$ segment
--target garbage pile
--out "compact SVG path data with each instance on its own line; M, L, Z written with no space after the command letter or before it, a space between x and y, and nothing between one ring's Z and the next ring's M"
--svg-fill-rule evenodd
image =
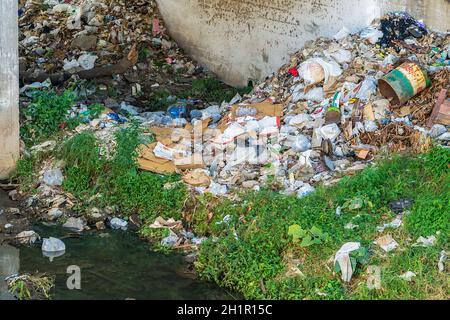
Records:
M431 31L406 13L392 13L356 34L351 34L345 27L331 39L320 38L307 44L290 58L290 62L244 97L238 94L231 100L216 104L205 105L195 98L174 100L172 105L165 111L143 112L127 100L113 108L104 100L104 110L100 117L93 119L84 105L74 107L73 116L86 115L85 123L77 127L74 132L93 130L106 149L113 148L113 132L119 127L132 121L139 121L147 134L154 137L153 141L140 145L138 162L141 169L161 174L182 173L183 181L200 193L209 192L219 196L230 194L233 189L258 189L265 187L301 197L314 192L316 184L332 185L342 177L363 169L380 153L387 151L403 151L422 152L431 146L433 140L448 147L449 139L450 35ZM173 52L175 61L178 57L175 44L168 45L153 1L85 1L77 6L70 1L44 0L46 18L30 22L34 10L44 10L34 2L26 1L20 23L30 23L28 29L24 27L22 45L42 57L28 62L47 72L59 69L86 69L88 62L99 66L113 63L123 55L127 61L136 61L136 43L149 41L167 49L164 53ZM97 37L91 48L84 47L68 53L56 53L80 37ZM45 87L52 86L47 80ZM89 58L80 58L87 54Z
M151 0L86 0L82 1L72 0L22 0L19 5L20 47L20 75L22 83L31 84L36 88L48 87L49 82L55 86L69 87L74 85L89 96L89 100L104 103L111 108L119 107L122 101L144 107L148 104L149 96L155 91L174 87L184 91L189 81L182 81L190 78L204 75L203 69L194 63L190 58L186 57L177 45L166 33L163 21L160 17L155 1ZM99 80L97 84L89 83L91 79ZM116 101L119 96L122 100Z
M443 145L449 145L450 134L448 129L450 119L448 93L450 82L450 35L430 31L421 23L405 13L392 13L357 34L350 34L345 27L332 39L320 38L310 43L291 57L290 62L266 81L256 86L251 94L243 98L238 95L230 102L200 110L193 108L175 112L170 109L166 112L139 114L144 126L156 136L156 142L141 146L139 162L141 169L161 173L182 172L185 182L191 185L199 192L208 191L217 195L227 194L230 189L244 188L257 190L264 186L302 197L314 191L314 185L321 183L329 185L339 180L339 176L363 169L381 151L402 151L423 152L432 145L432 139Z

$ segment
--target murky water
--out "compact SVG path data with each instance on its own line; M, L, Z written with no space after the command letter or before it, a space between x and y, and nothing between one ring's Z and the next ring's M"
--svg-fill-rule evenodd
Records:
M53 299L215 299L233 299L237 297L212 284L195 279L185 271L186 265L182 256L173 254L167 255L151 252L148 244L139 240L136 236L129 232L117 231L108 231L102 234L96 232L86 233L79 238L64 238L69 232L59 227L36 226L34 230L44 237L52 236L62 238L66 246L66 251L64 255L51 261L42 255L40 245L20 248L20 273L41 272L56 276L55 288L51 291ZM80 266L81 272L81 290L68 290L66 283L68 278L67 269L70 265Z

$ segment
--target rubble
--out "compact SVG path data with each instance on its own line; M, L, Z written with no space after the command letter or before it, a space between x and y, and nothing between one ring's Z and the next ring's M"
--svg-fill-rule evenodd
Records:
M91 101L107 104L111 99L108 95L108 90L116 90L115 96L123 96L127 103L136 104L140 107L148 107L155 92L167 89L178 91L185 91L187 80L193 77L206 77L207 73L182 52L175 42L168 36L154 0L88 0L84 1L64 0L46 2L30 0L21 0L19 4L20 49L20 78L23 83L34 87L53 86L67 87L76 84L78 90L85 92ZM91 87L85 80L99 78L100 82Z

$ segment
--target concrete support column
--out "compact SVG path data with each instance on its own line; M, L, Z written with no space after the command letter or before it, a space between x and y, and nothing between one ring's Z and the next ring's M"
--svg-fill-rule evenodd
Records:
M15 169L16 163L19 157L19 75L18 50L18 4L17 0L0 0L0 179L8 178L11 172Z

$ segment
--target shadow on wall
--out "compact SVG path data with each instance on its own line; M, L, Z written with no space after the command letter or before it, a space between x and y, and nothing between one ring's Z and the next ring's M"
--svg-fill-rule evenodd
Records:
M450 0L342 0L336 1L324 0L157 0L161 13L172 36L187 53L221 77L226 83L236 86L245 86L249 80L259 81L275 71L288 60L289 55L301 48L306 41L315 39L319 36L332 36L344 26L355 32L368 25L376 18L387 12L395 10L409 10L415 17L423 19L433 27L441 31L448 31L450 27L449 11L450 7Z

